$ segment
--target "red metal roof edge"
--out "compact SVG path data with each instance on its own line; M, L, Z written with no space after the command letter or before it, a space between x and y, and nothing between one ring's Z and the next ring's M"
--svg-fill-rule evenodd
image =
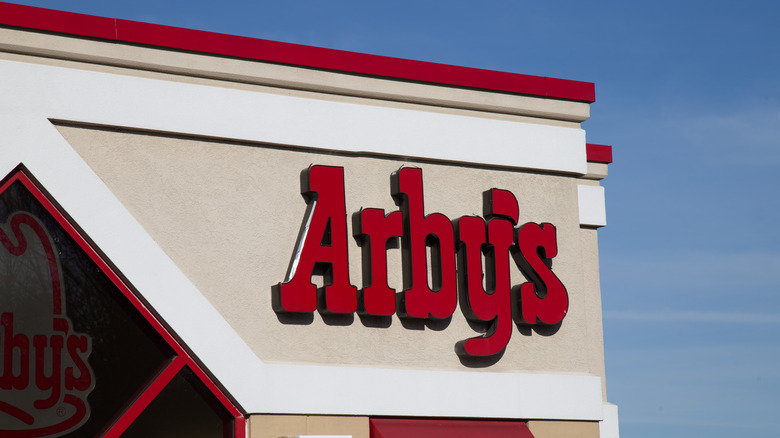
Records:
M0 25L160 47L336 71L471 88L586 102L595 102L595 88L593 83L511 73L374 55L202 31L133 21L123 20L0 2Z
M606 163L608 164L613 162L612 150L612 146L608 145L595 144L588 143L586 146L586 153L587 161L591 162L595 162Z

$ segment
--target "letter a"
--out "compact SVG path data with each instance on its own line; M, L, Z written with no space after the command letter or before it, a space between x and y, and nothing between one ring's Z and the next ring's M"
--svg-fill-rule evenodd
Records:
M343 168L314 165L305 171L302 180L302 194L309 205L287 278L287 282L278 284L274 289L273 300L274 310L278 312L313 312L317 307L317 288L311 281L312 275L320 274L325 276L325 308L320 312L347 313L355 312L357 308L357 288L350 283L348 262L346 212Z

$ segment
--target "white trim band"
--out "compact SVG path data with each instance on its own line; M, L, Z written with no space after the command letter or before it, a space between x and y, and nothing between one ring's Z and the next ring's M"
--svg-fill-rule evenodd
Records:
M0 60L3 83L3 101L18 108L23 102L28 110L47 118L222 138L350 152L362 152L585 174L587 170L585 132L581 129L368 105L207 86Z

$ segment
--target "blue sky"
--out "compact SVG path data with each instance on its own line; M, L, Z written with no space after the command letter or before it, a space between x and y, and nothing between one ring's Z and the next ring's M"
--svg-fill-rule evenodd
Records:
M606 181L608 226L600 230L600 253L609 400L619 405L622 437L780 437L780 232L780 49L780 3L773 1L505 1L330 1L240 2L164 1L20 1L16 2L70 11L419 60L595 82L597 101L591 108L592 119L584 124L589 142L614 145L614 161Z

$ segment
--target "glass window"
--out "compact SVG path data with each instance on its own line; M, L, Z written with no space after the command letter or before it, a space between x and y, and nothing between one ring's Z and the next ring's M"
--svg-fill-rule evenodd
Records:
M62 436L75 437L116 436L126 429L122 436L211 437L233 436L233 420L241 415L233 406L225 407L191 369L197 367L139 302L137 298L38 188L21 167L0 183L0 355L0 436ZM186 364L170 382L159 381L167 366L178 357ZM146 408L139 412L137 401L155 384L159 388ZM135 422L118 427L129 412Z
M130 426L121 438L222 438L226 436L231 436L232 429L229 414L189 369L185 367L176 376Z

